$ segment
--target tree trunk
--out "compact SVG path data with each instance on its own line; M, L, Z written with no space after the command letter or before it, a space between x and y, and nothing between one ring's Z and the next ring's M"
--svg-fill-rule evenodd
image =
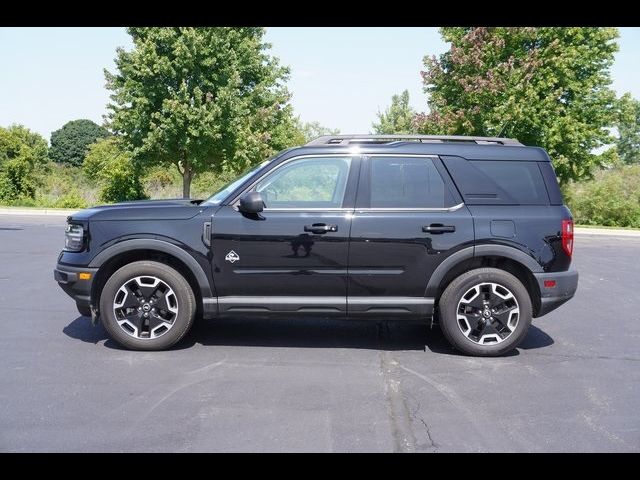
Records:
M192 168L188 164L184 166L183 175L183 198L185 199L190 198L190 190L193 174Z
M183 198L185 199L190 198L190 189L193 176L193 168L189 161L188 161L186 152L182 152L181 159L178 164L177 167L183 178Z

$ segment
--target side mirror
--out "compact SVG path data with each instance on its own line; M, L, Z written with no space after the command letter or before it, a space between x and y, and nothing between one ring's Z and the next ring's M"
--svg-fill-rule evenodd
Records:
M261 193L256 191L252 191L247 193L240 198L239 209L243 213L255 214L263 211L264 207L264 202Z

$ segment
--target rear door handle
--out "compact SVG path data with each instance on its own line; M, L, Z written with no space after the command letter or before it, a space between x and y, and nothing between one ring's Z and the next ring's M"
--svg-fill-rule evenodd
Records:
M439 234L444 233L455 232L455 226L451 225L446 225L433 223L427 226L422 226L422 231L426 233Z
M322 223L315 223L313 224L304 226L304 231L313 233L318 234L323 234L329 232L338 232L338 225L329 225Z

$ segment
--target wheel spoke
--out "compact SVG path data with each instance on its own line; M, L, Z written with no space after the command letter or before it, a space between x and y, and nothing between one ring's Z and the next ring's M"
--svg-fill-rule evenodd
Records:
M508 332L513 331L519 314L519 310L515 301L515 298L510 298L495 307L495 311L492 316L500 326L501 332Z
M126 331L134 336L139 337L142 331L143 327L143 320L137 311L126 314L121 311L120 314L116 314L116 318L120 326Z
M496 327L495 323L491 321L487 321L484 328L482 332L483 335L489 335L496 334L500 335L500 333Z
M157 285L153 287L144 285L139 287L141 293L144 299L147 301L153 298L155 293L158 289Z
M155 302L155 307L161 309L169 311L169 307L167 303L166 295L161 295Z
M507 324L509 316L509 314L505 312L506 313L497 314L493 314L492 318L494 323L498 329L502 329L507 328Z
M172 322L160 316L155 314L151 314L149 317L149 328L151 331L162 325L171 325Z
M483 334L484 328L484 324L480 321L479 320L469 333L468 337L475 341L480 338Z
M158 336L168 330L172 326L172 322L168 321L161 317L155 314L151 314L149 318L149 332L151 337Z
M501 315L509 312L516 308L516 304L505 301L501 301L503 302L497 304L493 306L494 314L499 315Z
M127 308L136 308L138 307L140 302L135 293L128 287L130 286L125 286L126 294L127 294L123 304L122 303L122 307Z
M481 293L474 298L467 304L475 309L482 309L484 305L484 292L479 292Z

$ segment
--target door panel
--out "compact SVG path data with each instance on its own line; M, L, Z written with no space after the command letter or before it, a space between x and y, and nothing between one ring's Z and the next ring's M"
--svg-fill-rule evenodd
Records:
M435 268L448 256L455 251L473 244L474 234L472 216L453 188L439 159L426 156L409 156L373 155L363 160L356 208L352 221L349 257L348 309L351 316L367 312L363 305L385 306L390 314L424 316L432 312L433 300L424 297L428 281Z
M350 207L346 207L344 199L357 182L357 162L348 157L317 157L293 159L274 169L251 188L260 192L265 200L265 210L259 214L243 214L233 205L225 206L216 212L212 221L213 272L219 298L218 305L220 313L282 312L319 313L344 315L346 311L348 244L353 208L353 195Z
M356 211L353 218L349 263L350 278L348 296L397 296L422 297L431 274L444 258L473 239L473 224L468 209L464 206L455 211L447 212L396 212ZM423 232L422 227L434 224L456 227L454 232L436 233Z
M311 295L346 296L346 290L348 238L351 220L349 211L323 212L310 212L264 211L260 219L252 218L237 211L234 207L226 206L219 210L213 218L212 238L214 277L219 296ZM304 231L304 227L318 223L335 226L336 230L321 234ZM237 260L231 257L226 259L230 251L235 252Z

